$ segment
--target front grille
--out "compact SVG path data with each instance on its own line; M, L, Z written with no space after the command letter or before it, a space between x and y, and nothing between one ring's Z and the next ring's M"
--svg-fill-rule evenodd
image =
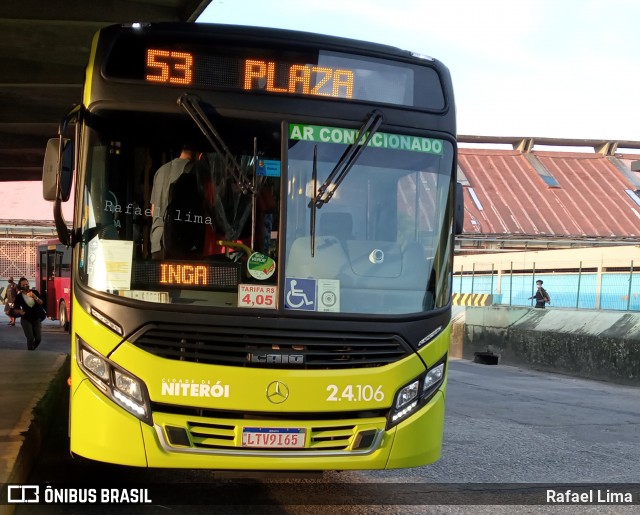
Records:
M142 331L131 340L134 345L150 353L166 359L231 366L279 369L327 369L377 367L401 360L412 352L410 346L396 334L351 334L327 332L292 332L276 330L228 327L192 327L188 328L159 324Z
M244 444L243 439L244 428L261 427L262 420L252 420L245 423L201 417L180 420L156 412L154 416L156 433L163 447L169 452L184 452L197 454L222 455L235 454L239 456L256 455L267 456L281 455L310 457L315 456L348 456L369 454L381 446L386 418L362 419L358 422L316 421L309 425L300 420L290 420L284 426L268 426L292 430L297 434L304 433L304 446L292 448L282 447L267 448Z
M184 417L190 419L214 419L224 425L229 425L229 421L241 419L245 421L250 420L270 420L285 423L295 420L306 421L320 420L324 422L334 421L338 419L356 419L387 418L388 408L382 408L366 410L331 412L277 412L273 411L267 412L228 411L211 408L203 408L180 405L160 403L151 401L151 412L162 417Z

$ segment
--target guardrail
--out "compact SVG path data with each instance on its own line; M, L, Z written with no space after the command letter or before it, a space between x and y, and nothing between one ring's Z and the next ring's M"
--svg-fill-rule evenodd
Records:
M544 310L526 307L493 306L488 308L468 307L458 310L452 321L450 357L473 360L479 355L485 358L492 357L496 363L619 383L640 386L640 313L627 313L602 310L598 311Z
M488 306L493 304L493 295L485 294L453 294L452 299L452 304L458 306Z

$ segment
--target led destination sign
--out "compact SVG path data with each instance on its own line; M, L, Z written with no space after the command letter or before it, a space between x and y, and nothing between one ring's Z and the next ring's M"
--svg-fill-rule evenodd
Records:
M273 93L281 93L328 96L348 99L353 98L354 74L353 70L310 65L289 65L273 61L250 59L244 59L240 80L243 90L262 90ZM171 84L194 85L194 57L191 53L152 49L148 49L145 81Z
M277 63L272 61L246 60L244 74L244 90L265 89L270 92L274 92L310 95L320 95L344 98L352 98L354 85L354 70L338 69L326 67L303 65L291 65L284 73L287 79L283 87L278 87L275 82Z
M193 57L191 53L152 49L147 50L147 59L145 80L155 82L173 84L181 84L189 86L193 84Z
M163 261L139 261L133 263L132 280L132 285L165 289L178 288L235 291L240 280L240 268L238 264L222 262L208 263L204 261L198 262Z
M257 44L252 47L242 47L226 42L202 40L195 37L187 41L167 36L148 40L142 35L122 35L111 48L103 68L102 77L108 80L115 79L140 82L150 85L199 89L210 89L285 96L340 99L344 101L366 101L441 110L447 106L439 74L429 61L404 62L390 59L317 49L264 48Z
M160 263L160 284L170 286L204 286L209 284L209 267L204 265L178 264L164 263Z

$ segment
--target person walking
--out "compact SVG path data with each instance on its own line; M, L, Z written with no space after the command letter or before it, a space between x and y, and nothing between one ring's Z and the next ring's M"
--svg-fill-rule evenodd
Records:
M546 290L542 287L543 281L541 280L537 280L536 283L537 290L535 294L527 299L530 300L535 299L536 303L535 307L544 309L546 304L550 302L550 297Z
M35 350L41 342L41 321L45 318L44 303L39 292L30 288L29 281L24 277L20 277L18 284L18 291L14 303L14 309L15 315L21 317L21 325L27 340L27 346L28 350Z
M17 292L17 287L14 282L13 277L8 277L8 284L3 295L4 295L4 310L5 314L9 317L9 326L15 326L14 302Z

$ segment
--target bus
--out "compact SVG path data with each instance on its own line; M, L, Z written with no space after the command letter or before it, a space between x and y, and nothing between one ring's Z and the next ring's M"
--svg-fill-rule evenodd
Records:
M70 326L71 290L71 249L57 240L52 240L38 244L37 250L36 287L43 296L48 318L59 321L61 327L68 331Z
M416 467L439 460L442 445L450 327L454 237L460 225L460 191L457 184L455 112L451 75L437 59L384 45L303 32L211 24L158 23L108 26L93 38L81 102L61 120L58 137L48 141L43 172L43 195L52 202L59 239L73 251L70 401L70 452L94 460L131 466L235 470L311 471ZM74 219L68 230L60 205L73 197Z

